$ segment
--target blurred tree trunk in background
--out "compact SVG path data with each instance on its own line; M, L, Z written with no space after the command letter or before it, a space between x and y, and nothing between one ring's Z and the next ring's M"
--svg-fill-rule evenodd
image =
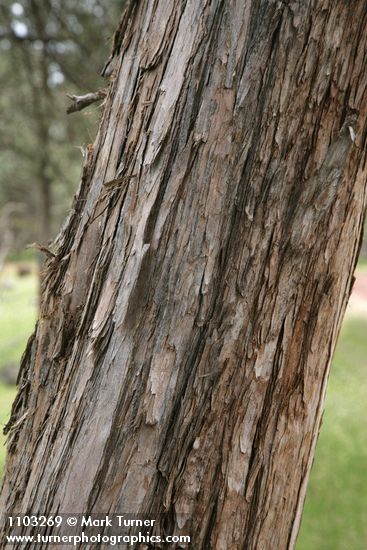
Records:
M14 229L11 222L13 213L22 213L24 210L24 204L20 203L15 203L7 202L0 211L0 273L4 266L6 258L13 245L14 239Z
M199 2L131 1L115 36L113 52L105 71L111 82L99 133L84 165L81 186L70 215L57 241L56 257L47 261L39 324L23 358L17 397L8 427L9 449L1 501L3 512L139 512L149 517L160 513L160 529L192 536L192 548L286 549L294 547L319 427L329 366L350 291L361 238L366 201L367 17L364 1L283 3L270 1Z

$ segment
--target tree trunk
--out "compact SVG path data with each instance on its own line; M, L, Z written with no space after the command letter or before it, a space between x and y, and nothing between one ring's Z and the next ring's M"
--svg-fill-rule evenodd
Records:
M351 286L361 238L366 201L367 16L364 0L332 2L221 1L143 0L129 4L115 37L113 53L104 73L112 79L98 136L85 164L80 190L72 212L59 237L57 256L47 262L39 324L24 356L19 381L20 387L9 425L9 450L2 493L4 512L124 512L160 515L159 525L166 531L191 535L192 549L286 549L295 545L311 463L318 434L329 367Z

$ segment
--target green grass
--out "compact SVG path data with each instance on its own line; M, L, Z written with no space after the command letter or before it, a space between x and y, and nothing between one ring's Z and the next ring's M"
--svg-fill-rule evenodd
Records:
M37 277L35 273L22 277L16 276L16 269L14 265L10 265L1 273L0 282L0 372L11 367L17 369L28 339L34 328L37 309ZM12 402L15 396L16 391L14 386L9 386L0 381L0 476L3 467L5 456L5 438L2 434L2 430L9 417Z
M35 324L37 305L37 277L34 273L23 277L16 276L14 269L7 269L2 275L0 279L0 371L5 365L19 364L23 351L28 338L31 334Z
M367 380L367 347L366 343L367 327L367 319L349 317L345 320L334 359L328 387L324 417L316 452L315 460L308 489L301 529L296 550L366 550L367 546Z
M366 272L367 270L367 258L363 257L364 258L360 258L358 262L357 269L359 271Z

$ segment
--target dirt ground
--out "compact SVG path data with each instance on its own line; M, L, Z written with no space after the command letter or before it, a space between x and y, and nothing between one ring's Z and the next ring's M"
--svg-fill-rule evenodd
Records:
M356 273L356 279L347 309L347 314L354 315L367 315L367 273L363 272Z

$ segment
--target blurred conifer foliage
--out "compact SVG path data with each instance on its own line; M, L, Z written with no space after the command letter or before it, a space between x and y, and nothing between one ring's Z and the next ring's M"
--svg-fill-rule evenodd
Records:
M111 39L123 4L122 0L24 0L17 2L2 0L0 7L0 104L1 113L0 134L0 221L6 218L7 236L5 246L13 253L22 249L27 242L38 241L44 243L54 237L70 203L77 184L82 160L82 147L93 141L100 111L97 103L82 112L72 115L66 115L66 110L70 103L65 94L84 94L105 86L105 82L99 75L111 49Z

